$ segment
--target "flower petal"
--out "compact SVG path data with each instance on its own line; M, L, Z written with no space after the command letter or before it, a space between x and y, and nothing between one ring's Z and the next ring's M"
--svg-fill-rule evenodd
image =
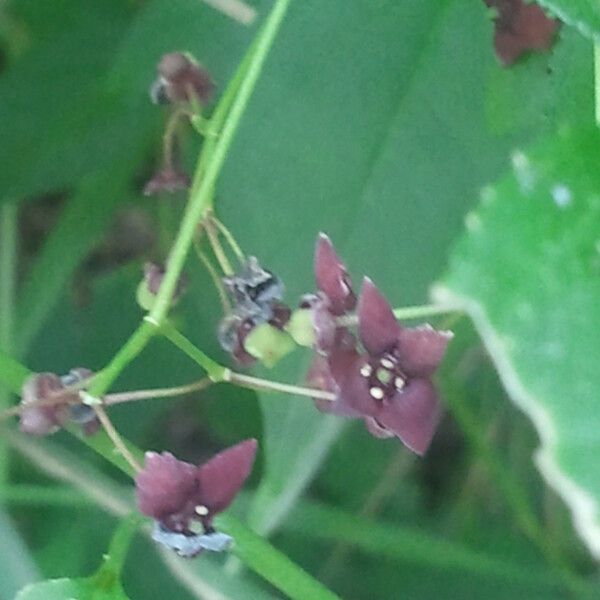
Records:
M393 432L386 428L381 425L375 418L371 417L366 417L364 420L367 430L375 437L382 439L388 439L396 436Z
M211 516L226 509L239 491L250 473L255 457L258 442L254 439L248 439L219 453L200 467L197 472L197 478L200 483L200 488L198 496L198 504L206 507L209 512L207 518L209 522Z
M135 477L138 506L141 512L158 520L163 521L185 510L190 501L197 491L198 485L196 478L197 468L193 465L179 460L169 452L164 452L160 454L153 452L146 452L144 467Z
M400 366L409 377L429 378L440 364L449 342L453 337L453 333L449 331L437 331L427 324L416 328L408 328L400 327L397 345L397 353Z
M370 355L377 356L393 349L396 344L400 328L388 302L369 278L365 277L358 303L359 335L365 348Z
M337 396L335 400L331 401L318 398L313 398L316 408L322 412L339 416L350 417L359 417L360 413L353 409L339 396L338 387L330 372L329 364L326 358L317 355L313 361L309 369L306 377L306 381L309 386L318 389L334 392Z
M362 416L372 416L376 414L379 402L371 396L368 381L361 374L361 370L368 362L368 357L359 353L355 347L345 347L337 344L332 350L328 360L331 374L338 387L340 400L352 410Z
M318 237L315 252L315 275L318 288L326 295L330 302L331 312L335 315L341 315L348 311L353 310L356 304L356 298L353 292L350 278L344 264L338 256L329 237L321 232Z
M391 431L400 438L403 443L416 454L423 455L429 446L432 438L441 416L441 411L436 391L431 382L423 379L417 379L411 381L402 392L396 393L392 399L383 402L376 418L381 426Z

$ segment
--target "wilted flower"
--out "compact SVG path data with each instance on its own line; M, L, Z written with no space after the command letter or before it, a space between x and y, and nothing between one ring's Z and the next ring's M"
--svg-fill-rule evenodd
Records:
M144 195L149 196L165 193L172 194L189 188L191 183L190 177L186 173L179 169L171 166L166 166L155 173L145 185L143 191Z
M219 340L222 348L229 352L241 365L250 365L258 359L268 366L272 366L279 359L293 349L293 342L284 330L292 312L287 305L282 302L284 287L280 279L271 272L263 268L255 257L249 257L240 272L222 279L232 301L232 312L224 317L219 326Z
M90 435L96 432L100 426L93 408L79 402L77 390L67 391L69 387L75 386L90 378L93 374L89 369L81 368L74 368L67 375L60 377L53 373L40 373L34 374L25 381L21 394L20 430L31 435L41 436L54 433L69 421L76 422L82 426L86 434ZM45 402L49 403L45 406L37 404Z
M223 451L202 465L196 466L179 460L166 451L161 454L150 452L146 453L144 469L138 473L135 479L138 505L141 512L156 519L154 539L174 549L183 556L194 556L204 549L220 550L227 546L230 538L214 531L213 520L215 515L225 510L231 503L243 485L251 470L254 461L257 444L255 439L248 439ZM202 532L194 531L194 523L201 525Z
M176 52L163 55L157 67L159 76L152 86L150 92L151 100L157 104L164 104L182 102L198 101L202 104L209 103L213 92L214 85L208 72L187 54Z
M497 55L503 64L511 65L523 54L529 51L540 51L550 49L560 22L547 16L542 8L534 4L526 3L522 0L485 0L486 4L496 11L496 15L494 19L495 29L494 43Z

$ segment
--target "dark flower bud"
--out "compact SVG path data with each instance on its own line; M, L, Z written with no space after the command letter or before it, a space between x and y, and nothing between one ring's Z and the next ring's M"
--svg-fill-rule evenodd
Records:
M23 432L40 436L54 433L62 426L70 421L80 424L88 436L95 433L100 426L93 408L79 402L77 389L69 392L67 388L72 386L83 387L83 383L94 374L87 368L74 368L67 375L60 377L52 373L41 373L32 375L25 383L22 389L21 405L23 409L20 416L20 428ZM51 402L47 406L36 406L36 403ZM57 403L51 403L54 398Z
M150 311L153 307L156 296L158 293L166 272L165 268L155 263L147 262L144 266L144 277L138 286L136 297L138 304L145 310ZM187 287L188 282L186 277L183 274L179 279L173 295L172 302L173 305L177 303Z
M66 420L65 407L61 403L54 406L35 406L36 402L48 400L60 393L65 387L58 376L52 373L37 373L27 379L23 386L21 394L21 405L23 409L20 415L20 430L31 435L41 436L55 433ZM29 409L28 405L32 405Z
M151 179L145 184L143 194L147 196L157 195L163 193L167 193L172 194L189 188L191 184L190 177L184 172L176 168L170 167L164 167L153 175Z
M187 54L176 52L163 55L157 67L159 77L151 86L150 95L153 102L159 104L176 103L196 101L202 104L206 104L210 101L214 88L213 82L208 72Z

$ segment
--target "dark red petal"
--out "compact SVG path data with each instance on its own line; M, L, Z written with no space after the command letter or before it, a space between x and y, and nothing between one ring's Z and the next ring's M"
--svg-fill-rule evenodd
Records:
M313 399L315 404L319 411L339 416L352 417L357 417L361 415L345 403L343 399L339 396L339 389L332 376L330 371L329 364L326 358L321 356L316 356L309 369L306 377L306 381L309 387L332 392L337 394L336 400L331 401L317 398Z
M389 304L370 279L365 276L358 304L359 336L365 348L370 355L377 356L392 350L396 344L400 328Z
M441 416L441 411L436 391L429 380L418 379L410 382L402 392L398 392L389 400L385 400L381 405L376 417L381 426L391 431L400 438L403 443L416 454L423 455L429 446L432 438Z
M196 479L197 467L177 459L170 453L166 452L161 454L149 452L145 456L144 469L137 474L135 478L138 506L142 513L159 520L163 520L185 509L186 505L192 499L198 488L198 484Z
M336 349L330 354L329 361L331 373L339 388L339 395L342 402L359 415L366 416L372 416L376 414L379 402L371 396L367 379L360 374L361 369L368 361L367 357L359 354L355 349L343 351Z
M356 298L352 290L351 281L345 266L338 256L329 237L321 232L316 243L314 268L317 286L329 299L331 312L337 316L355 308Z
M408 328L400 327L396 351L401 369L410 377L429 378L439 365L444 355L447 346L454 334L449 331L438 331L427 325L414 328Z
M393 432L384 427L375 419L371 417L366 417L364 420L367 430L375 437L382 439L388 439L396 436Z
M211 515L218 513L226 509L240 490L251 471L254 461L258 442L254 439L248 439L219 453L197 469L197 477L200 484L200 490L198 496L198 503L207 507Z

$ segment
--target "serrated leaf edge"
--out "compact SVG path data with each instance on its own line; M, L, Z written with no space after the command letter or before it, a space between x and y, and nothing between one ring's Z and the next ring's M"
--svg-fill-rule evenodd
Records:
M533 457L536 466L546 481L566 503L570 510L575 529L594 557L600 560L600 527L598 503L590 493L580 486L561 469L556 459L555 450L558 444L557 428L551 416L541 401L528 391L512 364L509 351L502 339L495 331L482 305L478 302L456 293L442 284L437 284L430 290L433 300L467 313L475 325L489 354L497 368L501 380L511 399L531 420L540 438L541 442Z

